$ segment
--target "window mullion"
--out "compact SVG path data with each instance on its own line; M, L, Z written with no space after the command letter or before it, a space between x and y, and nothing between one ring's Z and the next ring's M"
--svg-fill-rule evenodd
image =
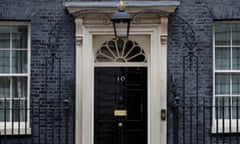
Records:
M217 109L216 106L217 106L216 101L216 91L215 93L216 90L216 86L215 88L216 83L215 85L216 81L215 79L216 73L216 72L215 59L216 59L215 56L216 58L215 51L216 46L215 41L215 24L213 27L213 108L214 114L213 115L214 119L218 119L217 115L216 114L217 111L215 110Z
M233 62L232 51L233 51L232 48L232 26L231 24L230 33L230 59L231 65L230 66L232 71L233 69L233 65L232 67Z
M232 119L232 108L233 110L232 103L232 73L230 73L230 92L229 105L230 110L229 113L230 111L229 115L231 121Z
M12 73L12 45L13 47L12 40L13 42L12 37L13 39L12 34L12 26L10 26L10 52L9 50L10 54L10 73Z
M8 101L9 101L9 122L12 122L12 76L9 76L10 82L10 93ZM10 70L9 74L13 73L12 72L12 26L10 26L10 47L9 51L10 55L10 61L9 59L10 63L9 66L10 66L9 70Z
M11 123L12 121L12 116L13 112L12 114L13 108L13 101L12 97L13 91L13 84L12 77L10 77L10 91L9 102L9 106L10 110L9 108L10 115L9 113L10 119L9 119Z
M231 121L232 119L232 108L233 110L232 105L232 73L233 75L232 71L230 74L230 103L229 101L230 107L229 105L230 111L230 117L229 115ZM231 62L231 66L229 67L231 67L231 71L233 70L233 55L232 42L233 38L232 40L232 26L231 24L230 31L230 51L231 59L230 57Z

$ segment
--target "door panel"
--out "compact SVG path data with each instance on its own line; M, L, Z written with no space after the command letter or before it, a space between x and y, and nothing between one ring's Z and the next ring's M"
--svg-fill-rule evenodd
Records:
M94 77L94 117L94 144L147 144L147 67L96 67ZM118 116L114 115L114 110L128 111L126 116Z

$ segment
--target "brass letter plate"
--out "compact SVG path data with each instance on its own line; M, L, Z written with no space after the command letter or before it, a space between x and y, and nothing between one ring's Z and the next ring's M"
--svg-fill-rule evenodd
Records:
M114 110L114 116L127 116L127 110Z

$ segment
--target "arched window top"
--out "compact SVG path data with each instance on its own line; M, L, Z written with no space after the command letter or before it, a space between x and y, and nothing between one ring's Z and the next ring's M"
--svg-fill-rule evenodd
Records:
M130 40L126 40L121 39L117 40L112 40L104 42L101 47L97 50L95 58L95 62L117 62L121 63L132 62L142 62L146 63L147 61L146 59L146 55L144 51L139 45L137 42Z

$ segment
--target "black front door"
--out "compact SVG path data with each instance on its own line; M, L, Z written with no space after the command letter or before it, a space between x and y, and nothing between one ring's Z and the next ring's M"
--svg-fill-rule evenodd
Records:
M147 67L95 67L94 82L95 80L94 86L95 90L94 91L94 144L147 144Z

